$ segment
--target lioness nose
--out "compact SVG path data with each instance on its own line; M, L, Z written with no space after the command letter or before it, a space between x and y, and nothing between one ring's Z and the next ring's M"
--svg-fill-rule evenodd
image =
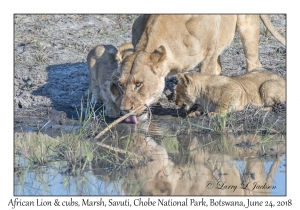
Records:
M133 108L133 104L127 96L123 96L125 97L122 99L120 108L122 112L130 112Z
M120 106L121 111L125 112L129 112L134 108L132 106L130 107L121 106L121 108Z

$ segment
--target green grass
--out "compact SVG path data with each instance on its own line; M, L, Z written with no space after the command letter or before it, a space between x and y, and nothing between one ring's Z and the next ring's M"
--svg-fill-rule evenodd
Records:
M108 181L119 194L138 195L147 182L155 183L155 174L150 173L142 177L138 174L149 172L152 168L147 170L154 148L141 146L144 140L138 136L148 136L151 132L146 134L140 123L133 132L123 133L115 128L111 129L105 136L98 140L93 139L107 124L103 115L103 106L97 109L88 102L81 101L81 106L77 108L78 123L73 130L55 138L50 137L41 133L47 124L42 127L37 126L38 131L34 133L15 134L15 175L21 188L18 194L22 194L21 189L27 188L28 177L34 172L40 174L35 177L45 191L49 191L47 170L56 169L58 173L64 174L63 185L67 190L75 181L80 193L90 194L90 181L96 166L102 175L100 179ZM236 129L240 117L250 116L251 110L245 109L241 115L229 114L223 116L217 115L213 118L208 116L203 117L203 122L188 118L184 119L178 119L177 130L170 132L170 127L166 128L161 123L153 127L158 134L160 144L168 155L164 160L172 162L171 171L179 167L183 175L192 177L191 173L196 170L200 160L208 164L212 171L216 170L214 177L217 179L219 175L216 169L225 162L229 160L254 161L261 157L272 159L283 152L285 140L279 133L273 133L278 121L271 125L267 123L267 112L256 110L251 119L255 124L254 133L240 135ZM235 146L238 142L242 143L248 141L253 142L253 145L244 148ZM180 140L179 136L182 131L188 139L186 141ZM138 181L134 180L133 176L139 176ZM103 147L100 143L104 143L108 147ZM179 160L173 162L173 157ZM133 142L134 139L142 142ZM261 117L254 118L257 114ZM72 180L66 177L71 176ZM156 168L156 164L151 165ZM102 172L107 170L111 172Z
M139 135L143 135L141 129L129 134L120 134L114 139L110 136L117 132L113 129L100 141L112 147L111 149L103 148L92 137L98 134L94 130L101 130L103 125L104 120L103 116L99 115L100 107L98 111L87 103L85 109L83 102L78 112L78 116L79 128L55 138L50 137L41 133L43 127L39 128L37 133L25 134L15 134L15 174L18 178L18 183L25 188L27 187L28 177L33 171L40 171L38 176L36 176L37 181L43 185L42 189L46 191L49 189L48 182L48 176L44 169L56 168L61 174L68 174L72 177L71 179L64 176L63 185L66 191L75 181L80 193L88 194L92 190L90 184L90 180L96 165L102 174L101 179L105 180L112 185L114 190L121 194L125 191L127 195L138 195L147 182L155 183L155 175L145 176L140 176L137 182L131 177L136 176L142 171L146 171L149 159L141 150L142 157L132 156L132 139ZM224 161L233 160L242 160L247 162L250 157L252 161L260 156L267 157L273 157L270 150L280 146L285 142L285 138L267 133L263 136L259 131L251 136L241 138L233 133L227 132L229 126L233 125L234 116L230 116L220 117L216 116L210 124L210 128L193 123L188 119L181 121L180 129L185 130L186 126L193 129L188 135L190 139L186 142L182 141L177 135L165 132L161 133L161 144L170 157L179 157L182 159L174 167L174 171L178 166L182 170L183 176L192 176L191 173L198 168L199 160L207 162L212 171L216 170ZM245 148L237 148L235 143L245 141L246 138L254 142L255 149ZM208 135L195 134L200 130L211 131ZM125 153L114 150L114 148L121 148ZM105 168L111 169L111 172L104 172ZM218 178L218 171L216 171L214 177ZM136 146L136 151L140 151L139 146ZM183 143L190 146L184 148ZM167 161L173 161L171 158ZM99 188L99 192L103 193Z
M132 143L133 133L140 133L142 129L138 126L137 131L125 135L113 128L100 141L109 145L112 149L103 148L93 138L108 124L101 113L103 107L96 110L89 104L82 103L77 111L79 128L72 131L63 133L60 137L53 138L42 134L43 127L38 127L38 132L29 134L15 134L15 172L24 186L29 172L33 170L41 172L50 167L55 167L61 172L68 172L71 176L80 177L77 181L83 185L89 182L82 175L87 171L91 171L96 162L101 163L101 171L105 167L115 169L111 172L115 180L122 179L129 185L129 194L136 195L148 179L146 178L138 184L129 179L124 179L123 169L140 164L147 165L148 158L133 157L129 154ZM170 156L175 157L180 155L188 157L192 153L201 151L218 155L211 161L214 166L218 158L229 154L236 159L240 150L234 145L238 142L247 140L240 138L240 134L244 135L253 134L249 141L259 139L255 143L255 152L251 153L255 158L277 147L282 147L286 139L279 134L285 131L285 126L279 126L277 121L271 124L267 120L267 113L263 114L261 110L249 114L246 108L243 115L229 114L223 117L218 115L214 118L207 117L201 122L194 119L178 119L177 130L173 133L161 132L160 136L161 144L166 150ZM130 39L125 32L129 30L130 26L122 25L114 30L108 27L100 28L92 28L86 27L77 29L69 28L60 28L62 24L56 24L49 15L38 15L39 23L29 22L24 15L17 15L14 19L17 26L14 37L16 44L23 43L26 47L23 54L15 53L15 65L24 64L30 66L35 65L42 69L49 65L45 62L58 63L46 55L45 46L50 46L50 51L65 47L73 52L78 52L79 57L85 60L88 49L100 43L116 43L120 44ZM192 148L185 148L177 136L181 133L190 138L187 144L191 143L193 139L197 137L198 144ZM89 15L68 15L54 20L59 22L62 18L66 21L74 20L85 21ZM236 36L231 46L232 51L243 53L240 38ZM271 41L267 30L263 29L263 39ZM204 133L208 141L200 141L197 135ZM139 15L132 15L127 17L132 24ZM274 58L281 57L286 53L274 51ZM79 61L77 57L70 56L69 62ZM126 153L122 153L113 150L113 148L122 148ZM285 67L285 63L280 63L275 59L278 67ZM115 34L122 35L117 40ZM246 147L241 153L250 149ZM271 65L267 61L263 65ZM45 179L41 175L38 180ZM26 30L22 31L22 24ZM250 118L244 117L248 115L252 116ZM102 15L97 15L100 20ZM72 34L71 40L68 33ZM28 85L23 87L29 89ZM78 42L78 38L83 41Z

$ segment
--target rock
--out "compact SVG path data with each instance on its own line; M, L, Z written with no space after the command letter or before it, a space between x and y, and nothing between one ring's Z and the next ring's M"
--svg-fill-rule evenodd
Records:
M21 46L17 48L17 53L20 54L24 52L25 47L23 46Z
M30 107L30 103L22 98L20 97L15 97L14 101L14 105L19 108L28 108Z

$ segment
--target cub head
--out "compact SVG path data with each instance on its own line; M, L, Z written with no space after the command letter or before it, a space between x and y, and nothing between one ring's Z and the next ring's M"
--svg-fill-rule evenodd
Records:
M176 95L175 104L186 109L187 111L195 104L197 95L194 92L194 87L193 89L194 84L193 83L193 79L189 74L185 74L179 73L178 75L177 73L177 78Z
M120 107L122 96L120 91L119 90L117 82L113 81L107 81L103 83L102 87L104 87L99 91L103 92L101 94L104 99L105 97L104 105L105 103L105 112L104 114L109 117L114 118L118 117L120 114Z
M123 44L119 47L117 54L116 52L116 54L115 58L118 62L120 64L124 58L125 58L131 54L133 53L134 48L132 44L130 43L125 43Z
M119 80L119 85L122 91L123 97L121 103L121 110L126 113L140 106L145 105L150 105L158 101L159 97L164 90L165 82L165 74L164 70L166 65L166 51L165 47L161 46L153 52L136 51L126 55L122 61L120 61L120 72L122 72L121 76ZM136 115L140 115L146 107L143 107L135 112Z
M112 45L98 45L93 49L89 53L87 57L88 65L90 73L90 84L89 91L86 95L92 93L92 102L102 101L105 107L104 115L114 118L120 116L120 106L122 97L122 93L119 88L118 83L119 78L120 74L118 67L119 61L120 52L125 55L132 52L133 48L132 44L126 43L120 46L119 51Z

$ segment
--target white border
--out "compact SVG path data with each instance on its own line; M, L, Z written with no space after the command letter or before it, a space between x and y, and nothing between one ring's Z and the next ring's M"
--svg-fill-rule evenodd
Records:
M188 0L182 1L159 1L155 0L147 1L135 1L131 0L121 1L69 1L65 0L39 1L24 1L19 0L7 2L1 6L1 31L0 35L1 47L1 95L1 116L0 127L4 134L1 139L1 161L2 163L0 184L1 188L0 205L1 209L12 209L7 206L9 201L13 196L13 79L13 13L112 13L116 14L121 13L134 13L138 14L143 13L287 13L287 84L288 92L287 105L288 109L287 114L287 181L287 197L255 197L255 199L264 201L271 200L275 203L278 200L282 200L293 199L293 209L299 206L299 196L295 196L299 193L299 183L296 177L300 174L298 163L299 143L297 131L300 131L299 126L299 113L296 111L299 106L299 76L300 72L298 63L299 43L299 18L298 5L290 1L266 0L259 0L243 1L239 0L229 1L220 0L216 1L192 1ZM222 197L222 200L246 200L248 197ZM51 200L56 198L48 197ZM180 207L169 207L172 208L182 208ZM59 197L59 199L64 199L64 197Z

